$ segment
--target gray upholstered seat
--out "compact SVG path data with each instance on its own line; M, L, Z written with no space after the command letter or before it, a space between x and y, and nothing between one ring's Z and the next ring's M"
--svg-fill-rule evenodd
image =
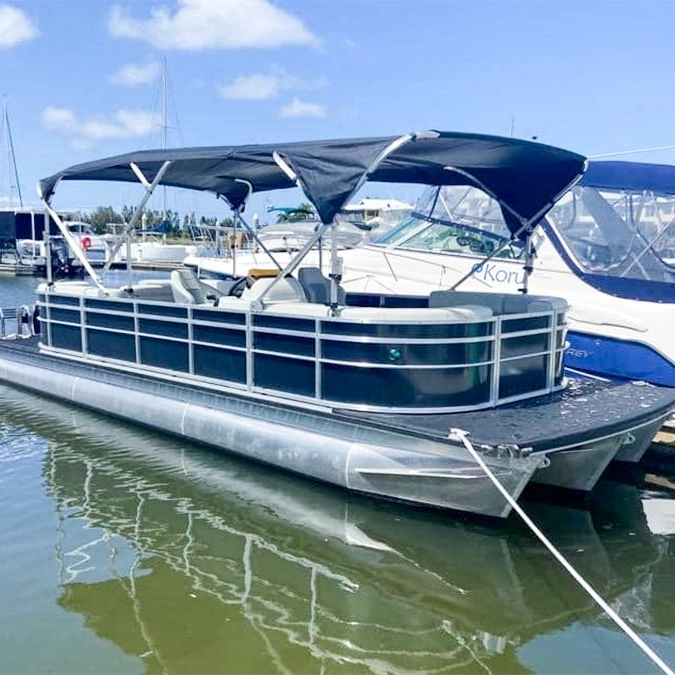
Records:
M298 280L303 288L307 298L311 302L329 305L331 301L331 280L323 275L320 269L316 267L302 267L298 269ZM338 293L337 300L339 304L345 304L345 290L338 286Z
M491 308L496 315L504 315L543 311L554 311L561 312L566 310L567 306L566 301L556 297L525 294L515 294L446 290L440 290L429 293L429 307L450 307L462 305L481 305Z

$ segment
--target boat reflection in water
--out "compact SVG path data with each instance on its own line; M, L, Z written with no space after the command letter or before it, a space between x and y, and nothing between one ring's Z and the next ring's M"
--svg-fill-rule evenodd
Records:
M359 672L390 673L558 671L611 672L623 667L638 673L653 670L646 658L611 624L532 536L512 520L499 530L474 523L463 523L439 513L368 500L191 446L173 439L2 386L0 406L5 423L28 427L48 440L43 478L58 511L55 547L60 588L59 605L82 616L86 627L134 657L150 672ZM658 634L674 637L673 610L653 602L656 589L671 582L667 537L650 534L638 489L605 481L594 495L597 504L587 510L537 503L526 507L583 575L668 657ZM545 657L536 645L546 643Z

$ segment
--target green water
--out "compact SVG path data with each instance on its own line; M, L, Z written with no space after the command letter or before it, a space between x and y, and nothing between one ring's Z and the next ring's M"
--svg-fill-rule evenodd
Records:
M576 585L538 542L513 518L502 529L454 519L447 515L364 499L0 385L0 673L520 673L651 673L657 670ZM675 492L655 487L652 476L633 481L603 480L588 503L573 505L530 499L524 502L529 513L624 619L670 663L675 663ZM5 307L23 300L34 280L0 280Z

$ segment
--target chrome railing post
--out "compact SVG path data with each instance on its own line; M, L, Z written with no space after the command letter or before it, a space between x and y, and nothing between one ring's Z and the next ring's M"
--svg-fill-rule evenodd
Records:
M315 319L315 398L320 401L322 397L322 351L321 328L321 320L318 318Z
M188 370L189 374L194 375L194 356L193 333L193 310L192 306L189 306L187 312L188 310Z
M253 337L252 333L253 329L253 320L251 311L247 309L246 314L246 385L248 390L251 391L253 387L253 369L254 365L253 354Z
M550 315L551 327L549 337L550 342L549 349L549 363L547 379L547 388L550 392L554 387L556 367L557 357L558 352L557 347L558 326L557 325L557 313L554 309Z
M135 300L133 300L133 308L134 330L135 356L135 360L136 364L141 365L141 356L140 333L140 323L138 307L138 302Z
M52 339L51 308L50 297L50 292L51 287L48 287L47 291L45 294L45 315L47 331L47 343L50 348L53 344Z
M493 406L499 401L499 387L501 375L501 351L502 329L502 315L497 315L494 320L494 345L492 365L493 364L491 383L490 401Z
M81 352L83 356L86 356L88 352L87 338L86 327L86 316L85 299L83 295L79 300L80 320L81 342Z

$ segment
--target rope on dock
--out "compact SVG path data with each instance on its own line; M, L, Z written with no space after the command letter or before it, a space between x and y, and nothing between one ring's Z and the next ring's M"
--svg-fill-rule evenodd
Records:
M464 430L452 428L449 432L449 439L461 442L483 470L491 481L515 511L530 529L566 570L616 624L650 659L657 666L667 675L675 675L673 671L660 657L609 605L558 550L529 517L517 502L502 485L473 446Z

